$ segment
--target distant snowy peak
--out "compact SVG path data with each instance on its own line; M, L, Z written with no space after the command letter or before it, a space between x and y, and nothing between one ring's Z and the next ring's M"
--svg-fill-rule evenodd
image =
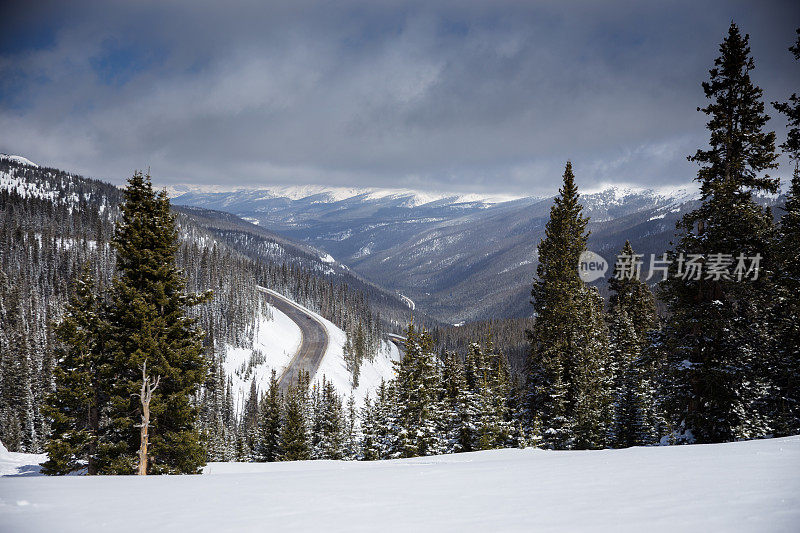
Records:
M0 154L0 159L12 161L21 164L30 166L36 168L39 166L28 159L24 157L16 155Z
M429 204L440 203L444 205L467 204L478 204L491 205L521 198L521 195L427 192L410 189L339 187L319 185L265 186L230 187L211 185L178 184L166 187L172 198L191 193L196 194L234 193L254 199L272 199L283 198L294 201L305 200L315 203L332 203L350 200L373 200L392 199L398 201L405 207L415 207Z
M339 187L319 185L264 186L230 187L215 185L178 184L166 187L171 197L214 196L227 202L247 201L252 202L281 199L317 204L328 204L340 202L369 202L389 200L396 206L411 208L422 206L435 207L446 206L487 207L525 198L540 198L522 195L474 193L435 192L396 188L377 188ZM606 184L580 191L585 199L597 204L619 205L633 198L651 198L659 203L677 204L699 199L699 190L696 184L688 184L650 188L624 184Z
M595 199L610 201L608 202L620 203L631 197L650 197L662 200L671 200L680 203L691 201L699 199L700 195L699 187L694 183L687 184L650 188L624 184L602 184L599 186L582 191L582 195Z

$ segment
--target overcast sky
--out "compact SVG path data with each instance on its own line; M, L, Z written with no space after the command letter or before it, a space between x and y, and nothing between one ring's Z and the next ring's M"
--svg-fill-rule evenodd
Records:
M701 88L732 19L748 34L757 66L752 78L764 89L766 101L785 100L792 91L800 92L800 68L787 50L800 23L799 2L467 2L253 2L156 1L138 0L127 2L3 2L0 15L0 152L24 155L37 162L120 183L136 169L150 167L156 182L237 185L310 183L353 186L404 187L448 191L538 194L554 192L566 159L572 159L580 186L592 187L609 182L655 185L687 183L696 171L685 157L707 141L704 116L695 109L705 103ZM769 108L773 127L783 139L786 122Z

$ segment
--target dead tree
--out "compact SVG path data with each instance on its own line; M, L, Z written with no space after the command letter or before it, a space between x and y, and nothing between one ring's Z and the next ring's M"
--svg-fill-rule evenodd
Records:
M146 371L146 358L142 366L142 376L143 380L139 395L142 408L142 414L140 428L140 441L139 458L138 475L146 475L148 464L148 431L150 420L150 404L153 393L159 385L160 376L156 377L155 382L151 384L151 380Z

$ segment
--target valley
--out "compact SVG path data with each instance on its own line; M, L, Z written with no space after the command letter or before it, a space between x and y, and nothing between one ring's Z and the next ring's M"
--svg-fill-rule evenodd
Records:
M317 247L370 280L412 299L421 310L448 324L492 318L531 316L527 297L537 266L536 246L543 236L552 198L516 198L473 195L432 195L411 191L287 187L227 192L194 192L182 187L174 203L227 211L291 239ZM674 235L677 220L695 205L698 192L691 186L651 190L612 186L582 196L590 222L589 248L611 260L628 238L639 254L662 253Z

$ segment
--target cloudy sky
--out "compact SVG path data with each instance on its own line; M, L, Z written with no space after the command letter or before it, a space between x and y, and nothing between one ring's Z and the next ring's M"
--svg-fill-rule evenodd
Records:
M156 182L241 185L306 183L413 188L465 192L550 193L555 189L566 159L572 159L580 185L591 187L610 182L657 186L689 182L696 168L684 159L706 141L705 119L695 108L704 103L701 85L732 19L749 34L757 68L752 77L764 89L766 101L781 100L800 88L800 69L787 50L800 23L798 2L477 2L303 2L176 2L140 0L125 2L4 2L0 16L0 152L22 154L37 162L120 183L136 169L150 167ZM785 121L778 116L768 124L784 137Z

